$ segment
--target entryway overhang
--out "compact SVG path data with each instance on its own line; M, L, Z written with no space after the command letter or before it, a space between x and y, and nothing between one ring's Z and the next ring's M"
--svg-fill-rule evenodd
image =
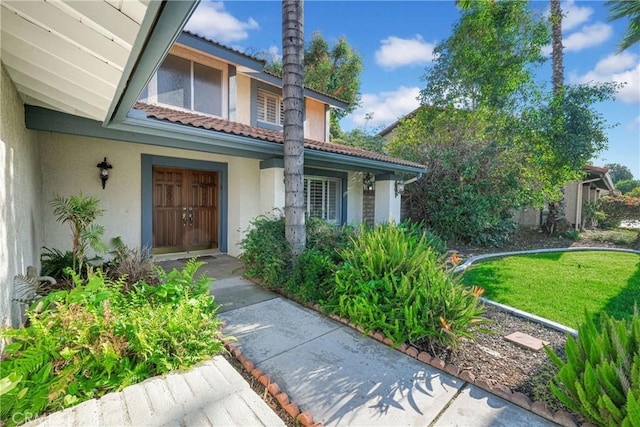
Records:
M155 71L198 4L197 0L168 1L146 0L95 0L91 1L73 0L3 0L0 4L0 33L2 62L25 105L37 106L99 121L105 126L126 116L149 78Z

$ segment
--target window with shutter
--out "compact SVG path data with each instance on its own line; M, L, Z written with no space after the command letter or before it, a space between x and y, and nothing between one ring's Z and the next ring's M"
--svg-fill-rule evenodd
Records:
M258 90L257 95L257 119L259 121L275 125L282 125L283 121L283 110L282 99L278 96L269 92L261 90Z
M322 177L304 177L304 187L305 209L306 213L309 217L320 218L332 223L341 223L341 181L338 179Z

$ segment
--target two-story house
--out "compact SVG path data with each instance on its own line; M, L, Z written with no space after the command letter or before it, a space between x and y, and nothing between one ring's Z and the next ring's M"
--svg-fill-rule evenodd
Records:
M66 226L57 223L48 202L57 194L65 196L81 193L98 197L105 212L98 222L106 228L106 237L119 236L131 247L147 246L155 253L183 256L209 250L240 255L239 244L254 217L284 208L284 186L281 79L264 71L264 61L182 30L198 1L97 0L90 2L35 2L1 1L1 72L2 106L0 110L2 167L0 171L0 280L2 324L11 322L12 276L25 273L28 264L38 267L41 247L69 249L70 240ZM376 222L399 220L400 198L395 190L399 174L421 174L423 165L329 142L329 109L346 107L343 101L305 89L305 194L307 215L338 223L359 223L362 219L363 173L376 175ZM105 160L112 167L105 182L97 165Z

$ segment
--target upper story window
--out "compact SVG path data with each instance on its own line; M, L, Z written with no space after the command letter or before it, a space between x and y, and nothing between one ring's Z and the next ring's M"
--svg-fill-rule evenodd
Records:
M141 99L204 113L223 117L223 74L221 70L173 55L168 55L149 84L147 89L142 94Z
M306 213L309 217L320 218L333 223L341 224L341 207L342 193L341 188L342 180L335 178L304 176L304 187L305 209Z
M282 126L284 122L284 111L282 99L280 96L264 90L257 90L257 121L279 126Z

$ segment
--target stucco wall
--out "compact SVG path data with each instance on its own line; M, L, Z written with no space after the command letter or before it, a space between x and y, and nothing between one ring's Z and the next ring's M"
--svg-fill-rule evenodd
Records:
M259 161L256 160L169 148L60 134L43 132L39 135L44 183L43 190L43 199L49 201L57 194L68 196L81 192L99 198L106 214L97 221L106 228L106 239L120 235L126 244L132 247L141 246L141 154L147 154L188 159L228 163L228 253L237 257L240 252L238 245L251 220L259 214ZM69 250L71 243L68 228L56 222L51 210L47 208L44 215L44 245ZM97 165L105 156L113 166L105 190L101 188Z
M573 225L580 224L580 220L581 219L577 218L578 210L581 210L581 200L580 202L580 206L577 206L578 194L578 186L582 184L578 182L570 182L564 186L564 197L566 205L565 218Z
M306 98L305 109L305 118L304 129L305 137L311 139L318 141L325 141L325 104L312 99Z
M0 72L0 91L1 95L0 114L0 319L1 325L18 325L21 316L17 304L11 301L14 297L13 277L18 274L25 274L27 266L33 265L39 270L39 257L42 240L42 214L41 189L42 181L39 164L39 156L36 132L25 129L24 120L24 106L3 66Z
M363 220L363 172L351 172L348 174L347 203L347 215L346 222L349 224L360 224Z
M236 121L244 124L251 125L251 80L248 76L241 74L237 74L237 89L236 112L237 116Z

